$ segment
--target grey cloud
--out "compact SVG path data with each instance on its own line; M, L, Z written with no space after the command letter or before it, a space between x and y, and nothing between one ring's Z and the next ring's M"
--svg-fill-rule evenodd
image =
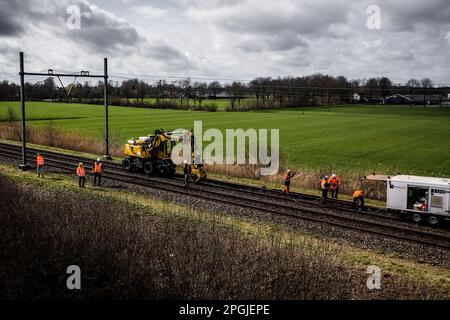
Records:
M176 8L180 8L184 7L183 1L177 0L91 0L89 1L100 7L105 8L122 11L126 8L137 6L148 6L157 8L161 9Z
M47 0L35 1L27 0L23 1L15 0L3 0L0 3L0 35L9 36L7 35L19 36L23 35L31 25L40 27L54 20L56 10L65 0L57 1L59 0Z
M175 48L170 46L166 44L154 44L148 47L148 52L149 56L154 59L159 61L163 61L169 66L173 68L191 69L195 68L191 61L188 58L188 57Z
M0 4L0 36L15 36L19 34L23 31L23 27L20 22L20 21L14 13L19 11L18 8L19 6L17 2L13 1L2 1Z
M1 12L0 13L0 36L13 36L17 35L23 31L23 27L21 26L19 22L12 18L10 18L6 16Z
M16 46L12 46L5 43L1 43L0 48L0 55L3 56L13 57L18 59L18 53L20 50L20 48Z
M149 53L152 58L157 59L171 60L172 59L178 59L182 57L182 54L177 50L167 45L155 45L151 46L150 51Z
M72 40L76 42L80 42L88 46L93 51L107 52L122 51L126 52L131 49L135 49L142 40L135 29L126 22L107 12L95 7L91 7L88 3L80 2L81 16L81 28L72 30L66 29L62 32L62 36L66 35ZM64 12L64 18L69 16L65 12L65 7L61 8Z
M435 26L450 25L450 5L448 0L438 0L416 1L398 0L396 1L384 1L380 3L381 12L384 16L387 27L397 31L413 30L418 24L426 24L429 26Z
M213 9L236 6L237 4L245 2L247 0L205 0L181 0L180 2L186 7L191 7L201 9Z
M289 31L302 35L323 33L333 24L346 22L348 13L350 8L351 3L338 0L332 5L328 2L323 0L309 1L266 1L246 0L235 3L233 7L223 11L222 8L208 7L204 11L210 11L211 23L232 32L248 34L268 34L279 33ZM208 18L208 12L201 17Z
M1 3L0 20L0 35L16 35L30 31L34 28L54 33L55 38L66 38L84 45L89 49L102 52L121 51L126 51L131 47L136 47L141 39L136 30L127 23L108 12L91 5L91 3L85 0L77 0L73 1L65 0L17 1L9 0ZM81 13L81 29L77 30L71 30L66 27L66 21L69 15L66 11L70 5L76 5L80 7ZM27 25L26 30L20 24Z
M273 51L285 51L300 47L304 48L308 48L308 44L300 36L293 32L286 31L284 32L262 37L260 36L253 37L249 40L243 41L239 46L242 50L250 52Z
M3 43L6 41L0 41L0 60L2 68L0 68L0 72L4 68L6 63L7 64L12 65L16 67L19 60L19 53L21 50L21 48L17 46L13 46L8 44L9 43Z

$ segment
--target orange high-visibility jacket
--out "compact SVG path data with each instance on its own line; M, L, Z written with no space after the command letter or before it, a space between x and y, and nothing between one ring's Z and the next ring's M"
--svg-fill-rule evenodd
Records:
M329 187L329 181L324 179L322 179L321 184L321 188L324 189L328 189Z
M37 165L42 166L43 166L45 162L43 157L42 156L38 156L36 160L37 164Z
M76 171L78 176L80 177L84 177L85 175L85 168L81 166L78 166Z
M361 190L356 190L358 191L354 191L353 196L353 198L357 198L364 197L364 192Z
M102 171L102 163L94 163L94 165L93 172L96 173L101 173Z
M340 183L340 179L338 176L335 178L331 178L329 179L330 187L333 189L337 189L335 188L339 187Z

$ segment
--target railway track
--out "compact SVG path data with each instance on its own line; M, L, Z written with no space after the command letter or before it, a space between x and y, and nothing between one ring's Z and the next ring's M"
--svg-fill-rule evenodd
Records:
M314 206L322 208L327 208L347 214L359 215L363 212L365 216L370 216L377 219L394 220L399 220L399 216L381 208L365 206L364 210L351 208L351 202L333 199L329 199L327 206L320 206L320 197L312 195L299 193L291 192L289 197L280 198L280 190L246 185L230 182L211 179L199 182L198 186L203 187L208 187L223 190L230 192L244 192L248 195L254 197L262 197L265 199L272 199L273 201L280 202L280 200L300 204L305 204L309 206ZM29 149L32 157L38 151L47 156L55 157L69 161L82 161L88 163L92 163L93 159L82 157L76 157L69 155L48 151L33 149ZM116 170L123 171L121 164L113 162L107 161L108 168ZM0 147L15 151L19 147L8 144L0 143ZM180 174L175 174L172 180L184 181L184 177ZM152 177L152 179L163 179L156 177ZM168 178L163 178L165 183Z
M210 179L198 183L204 186L223 189L224 190L245 192L250 195L261 196L262 194L267 198L276 199L276 201L280 201L280 190L270 188L247 185L225 181ZM334 210L341 209L348 212L358 214L362 211L368 215L376 217L391 219L398 219L397 215L391 213L384 209L366 205L362 210L361 208L357 209L353 208L350 202L341 200L329 199L328 204L324 206ZM293 202L298 202L314 206L325 207L320 205L320 197L308 194L290 192L290 196L283 198ZM76 159L71 155L62 154L54 152L35 149L29 149L32 153L32 157L38 151L44 154L70 161L76 161L80 160L89 163L95 161L93 159L82 157L76 157ZM122 165L111 161L106 161L109 168L111 168L122 171ZM8 144L0 143L0 147L16 151L18 147ZM170 178L181 181L185 178L180 174L175 174L175 176ZM154 179L158 179L157 177L153 177Z
M294 194L290 202L283 198L274 190L254 187L214 180L205 181L188 189L184 187L182 177L178 175L171 179L156 177L149 177L139 173L123 171L120 164L112 162L106 162L103 177L109 179L120 182L167 191L225 204L262 212L276 216L283 216L310 221L373 234L385 237L447 249L450 249L450 233L445 230L428 230L419 226L402 222L392 216L375 211L363 212L346 208L347 204L340 201L334 201L331 205L335 203L342 203L342 205L335 208L330 206L317 206L317 197L300 194ZM78 163L83 160L86 164L89 169L94 160L83 157L29 148L27 154L33 160L36 152L40 152L46 159L47 165L64 171L73 173ZM21 159L21 147L13 145L0 143L0 155L13 159Z

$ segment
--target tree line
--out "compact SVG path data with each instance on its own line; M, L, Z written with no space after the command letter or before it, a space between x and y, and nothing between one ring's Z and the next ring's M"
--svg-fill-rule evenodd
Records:
M223 83L216 81L204 82L194 81L189 78L175 81L161 80L149 83L136 78L125 80L120 83L111 80L108 84L110 101L112 104L129 105L140 103L145 107L145 98L152 98L157 105L170 104L189 106L189 102L201 106L204 100L226 99L230 101L230 109L238 108L245 101L261 108L268 108L296 106L329 105L352 102L354 94L365 97L367 101L375 102L395 94L412 95L429 94L447 96L450 91L449 86L435 86L430 78L425 78L421 80L411 79L403 84L395 84L387 77L364 79L350 80L343 76L336 77L320 74L299 77L286 77L280 78L260 77L248 82L238 81ZM50 77L42 81L25 84L26 99L32 100L73 101L77 102L96 103L103 98L103 82L100 81L94 84L77 82L64 88L58 87L53 78ZM20 85L6 81L0 82L0 100L20 100Z

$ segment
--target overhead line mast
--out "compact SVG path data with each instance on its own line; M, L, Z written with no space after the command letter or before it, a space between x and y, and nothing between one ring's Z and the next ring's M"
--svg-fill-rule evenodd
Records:
M22 159L22 163L18 166L24 171L29 169L27 162L27 149L26 145L27 141L26 132L26 115L25 117L26 107L25 76L52 77L57 77L62 84L61 78L63 77L88 78L104 78L104 102L105 114L104 137L104 159L111 159L109 152L109 140L108 105L108 73L107 58L104 58L104 75L96 74L92 74L88 71L82 71L79 73L54 73L52 69L48 69L48 73L34 72L25 72L24 63L24 53L20 52L19 56L20 62L20 85L21 107L21 121Z

